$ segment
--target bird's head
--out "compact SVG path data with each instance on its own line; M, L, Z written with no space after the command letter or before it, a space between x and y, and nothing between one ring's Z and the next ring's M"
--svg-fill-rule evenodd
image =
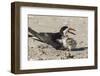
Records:
M74 33L76 30L72 28L67 26L63 26L60 30L61 35L66 36L68 32L69 33L75 35L77 34Z

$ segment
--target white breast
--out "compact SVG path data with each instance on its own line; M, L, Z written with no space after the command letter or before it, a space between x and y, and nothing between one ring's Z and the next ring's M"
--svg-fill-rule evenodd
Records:
M65 37L62 39L63 45L66 49L67 47L67 41L66 43L67 38Z
M56 40L60 43L63 43L63 40L62 39L58 39Z
M64 48L65 48L69 47L67 45L67 37L63 37L62 39L58 39L56 40L64 46Z

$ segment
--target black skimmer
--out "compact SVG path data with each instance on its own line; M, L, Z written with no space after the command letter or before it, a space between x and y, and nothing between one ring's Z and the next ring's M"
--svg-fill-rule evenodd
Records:
M59 30L61 31L55 34L54 33L52 37L53 39L52 38L53 42L56 42L58 44L55 44L59 46L56 46L56 49L63 49L64 50L68 48L70 51L70 49L75 47L76 45L76 43L74 39L70 38L69 39L68 33L70 33L74 35L77 35L73 32L70 31L77 31L74 29L68 27L68 26L64 26Z
M77 35L73 32L70 31L77 31L74 29L70 28L67 26L63 26L60 30L59 32L53 33L38 33L30 28L31 27L28 28L30 33L33 35L31 36L34 36L38 38L37 40L51 45L56 49L59 50L64 50L68 48L70 51L72 44L72 40L71 42L72 39L68 37L68 35L66 34L70 33L74 35ZM73 41L74 41L74 40L73 39Z

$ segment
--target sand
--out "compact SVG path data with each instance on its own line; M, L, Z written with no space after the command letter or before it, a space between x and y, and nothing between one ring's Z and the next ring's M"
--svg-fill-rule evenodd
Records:
M76 48L70 52L71 54L71 56L69 56L69 51L67 50L57 50L50 45L47 44L39 41L35 40L31 37L28 38L28 60L54 60L61 59L59 60L64 59L75 59L88 58L88 47L87 49L88 45L88 18L86 17L66 17L62 16L64 17L60 16L40 16L29 15L28 18L29 19L28 26L34 30L40 33L41 32L53 32L51 33L57 32L59 31L61 27L67 24L68 26L73 28L76 29L76 35L68 35L75 40L76 40L77 44Z

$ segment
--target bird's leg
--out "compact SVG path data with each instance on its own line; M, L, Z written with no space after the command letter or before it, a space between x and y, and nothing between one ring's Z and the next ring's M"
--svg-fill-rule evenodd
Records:
M69 46L68 49L69 49L68 56L69 58L73 58L74 57L71 53L71 46Z
M71 48L72 47L68 46L68 54L70 57L71 53Z

